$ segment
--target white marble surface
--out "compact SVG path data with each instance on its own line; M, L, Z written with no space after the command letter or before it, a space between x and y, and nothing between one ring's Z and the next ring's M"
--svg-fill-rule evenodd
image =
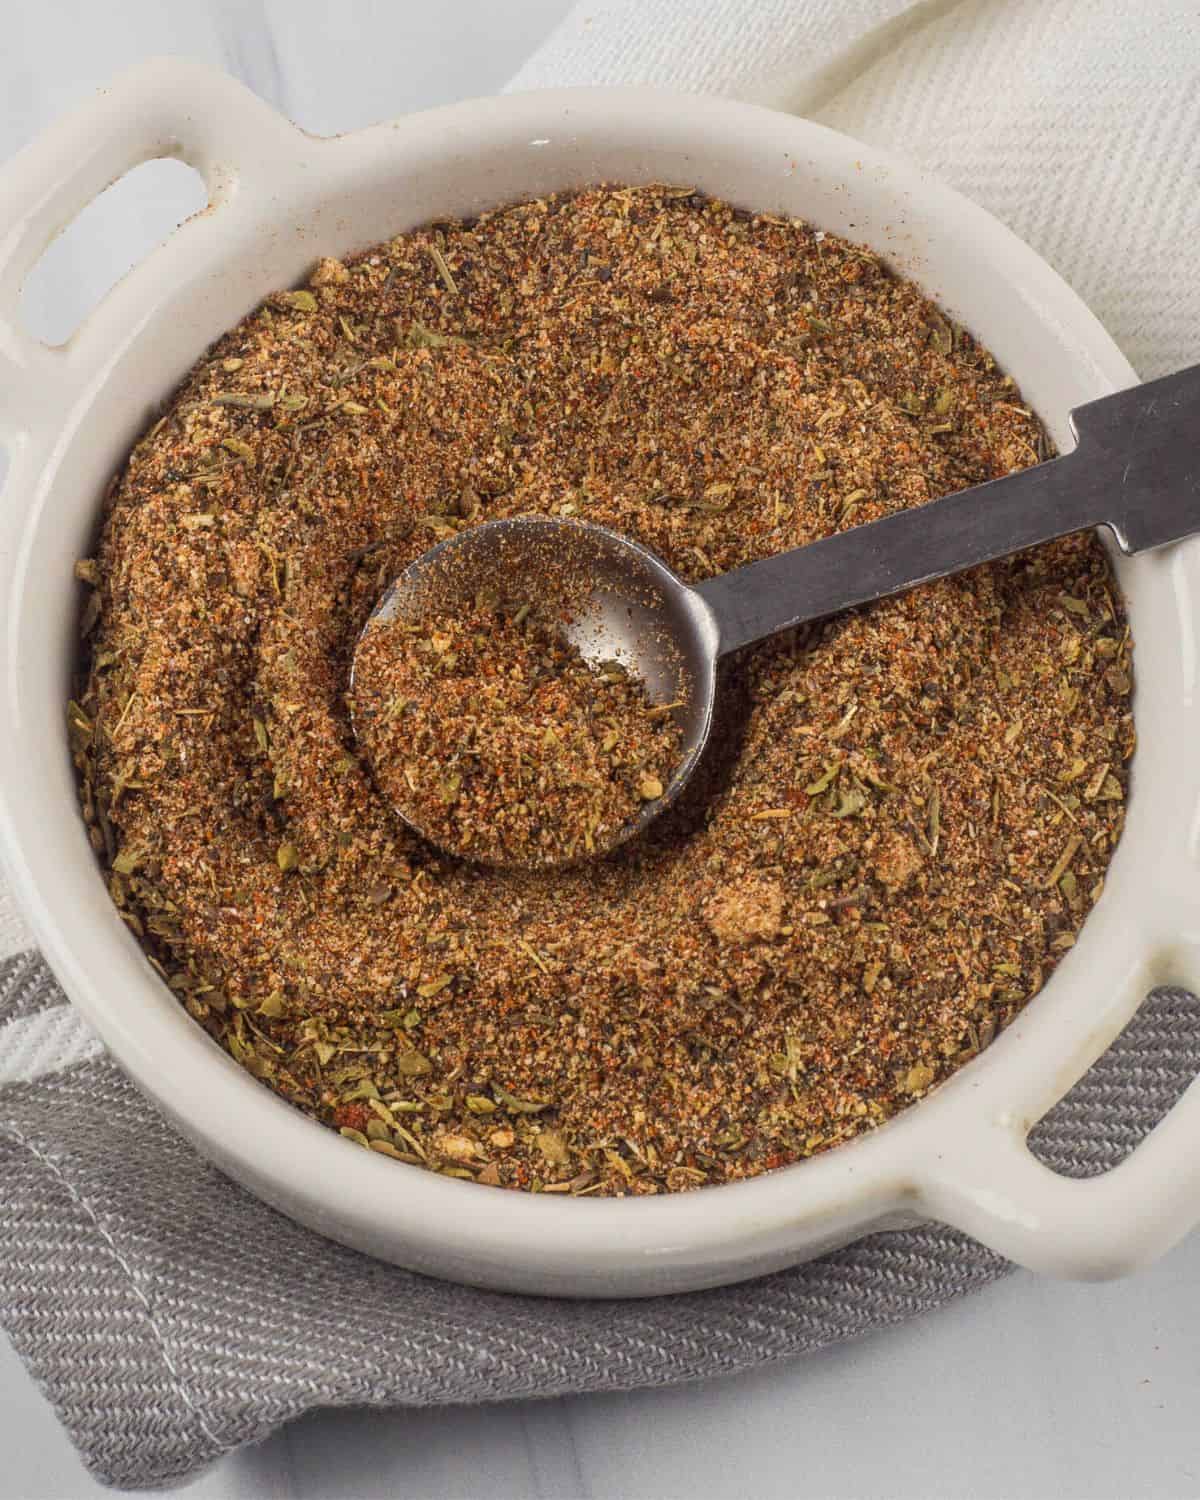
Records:
M312 1414L255 1450L232 1456L200 1479L191 1493L211 1497L614 1497L921 1497L1173 1497L1200 1496L1200 1236L1133 1280L1106 1286L1065 1286L1018 1275L931 1318L801 1362L683 1389L450 1411ZM567 8L567 0L455 0L454 4L418 5L408 0L211 0L44 0L39 6L4 5L0 66L0 160L127 62L169 51L222 64L310 130L341 131L424 106L499 89ZM159 167L145 169L59 248L31 288L27 314L37 330L61 337L136 252L194 206L186 172ZM0 1500L36 1500L104 1493L85 1475L51 1413L7 1346L0 1339Z

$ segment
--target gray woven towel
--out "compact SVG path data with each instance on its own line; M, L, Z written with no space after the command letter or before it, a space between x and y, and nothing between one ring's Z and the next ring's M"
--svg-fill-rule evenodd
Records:
M463 1403L670 1384L725 1373L799 1354L913 1317L986 1284L1009 1269L1000 1258L938 1225L880 1235L805 1266L742 1286L633 1304L554 1301L480 1292L406 1273L327 1242L264 1206L216 1172L174 1133L107 1058L93 1057L38 1078L0 1085L0 1322L91 1469L103 1481L127 1487L156 1486L181 1477L315 1406ZM1036 1131L1039 1155L1056 1170L1083 1176L1116 1164L1177 1098L1200 1066L1200 1002L1178 991L1152 995L1125 1034ZM54 1021L64 998L41 959L26 953L0 964L0 1030Z

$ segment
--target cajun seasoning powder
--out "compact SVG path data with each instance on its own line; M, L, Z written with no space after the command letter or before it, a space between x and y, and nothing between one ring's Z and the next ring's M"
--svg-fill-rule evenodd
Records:
M490 863L530 868L565 862L609 849L646 804L660 798L682 758L682 737L668 706L651 705L640 682L615 659L592 665L565 639L559 624L526 602L509 613L484 600L465 613L422 612L416 620L392 619L369 623L355 654L353 706L357 731L379 788L415 827L445 850Z
M1096 901L1121 824L1132 743L1130 638L1105 552L1091 535L1071 538L754 647L726 675L715 743L679 802L613 855L554 870L502 870L444 855L405 826L370 776L346 697L358 632L392 578L438 540L489 517L572 514L639 538L691 581L1031 464L1048 452L1042 428L985 350L869 252L798 222L746 214L682 189L593 189L410 233L346 262L321 261L305 288L277 294L220 340L189 376L111 486L97 557L84 561L86 674L68 716L86 820L119 912L191 1015L260 1081L361 1147L479 1183L570 1194L645 1194L747 1177L826 1149L886 1120L977 1054L1040 988Z

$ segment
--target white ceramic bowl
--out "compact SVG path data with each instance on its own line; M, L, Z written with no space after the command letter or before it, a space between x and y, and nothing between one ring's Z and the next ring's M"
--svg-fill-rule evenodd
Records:
M62 714L77 637L72 561L92 546L101 490L152 411L211 341L271 290L300 280L318 256L353 251L430 220L593 181L690 183L754 209L792 214L871 244L969 326L1013 373L1061 447L1072 446L1068 409L1132 382L1134 374L1094 318L1049 268L986 213L897 161L806 121L733 103L638 90L579 90L484 100L423 114L341 138L317 140L296 129L227 77L178 61L142 64L24 151L0 172L0 432L13 461L0 512L0 711L4 723L0 831L10 873L37 937L64 987L126 1071L215 1163L271 1203L329 1236L403 1265L496 1288L584 1295L643 1294L703 1287L778 1269L880 1228L937 1217L1028 1266L1075 1275L1110 1275L1163 1252L1200 1217L1200 1089L1195 1085L1134 1153L1105 1177L1069 1182L1039 1165L1023 1144L1028 1129L1104 1050L1154 983L1200 986L1200 925L1194 885L1200 848L1200 708L1195 631L1200 542L1117 564L1136 636L1138 749L1128 824L1095 913L1043 992L989 1050L910 1112L849 1146L749 1182L645 1200L575 1200L485 1190L366 1154L292 1110L223 1054L160 983L111 906L79 818ZM212 201L114 289L65 347L48 349L19 333L15 310L21 280L53 235L116 176L146 158L178 155L204 174Z

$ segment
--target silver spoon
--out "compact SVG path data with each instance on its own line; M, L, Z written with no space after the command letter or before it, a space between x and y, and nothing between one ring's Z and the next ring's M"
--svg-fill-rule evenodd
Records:
M683 757L662 795L616 832L602 853L631 837L679 797L704 749L713 727L718 667L722 659L778 633L1085 529L1107 524L1126 555L1163 545L1200 530L1200 365L1087 404L1070 414L1078 445L1067 455L688 586L648 548L605 528L573 519L521 517L480 524L432 548L395 579L364 628L400 615L418 619L434 587L443 604L450 588L472 599L482 585L500 586L511 599L541 601L559 589L565 573L587 580L574 597L564 633L588 661L618 660L642 680L651 703L672 703L683 735Z

